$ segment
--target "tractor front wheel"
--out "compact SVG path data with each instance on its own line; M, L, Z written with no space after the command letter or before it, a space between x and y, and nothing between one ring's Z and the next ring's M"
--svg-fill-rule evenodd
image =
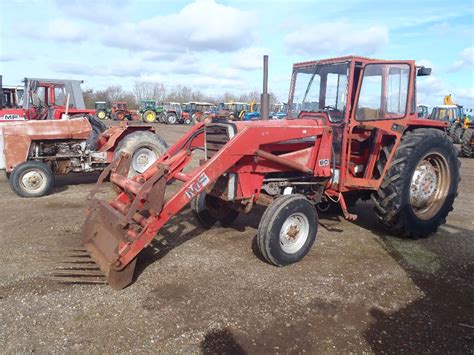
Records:
M100 119L101 120L105 120L107 118L107 114L105 110L98 110L96 113L96 117Z
M213 196L208 195L204 192L203 192L192 200L191 207L195 218L203 228L210 229L216 222L220 222L221 225L225 227L229 226L238 216L239 212L227 206L225 202Z
M46 164L42 162L32 161L27 161L16 166L11 174L9 179L10 185L13 191L22 197L40 197L49 193L54 185L54 176L50 167Z
M258 248L265 259L270 263L277 266L285 266L299 261L307 254L313 245L316 239L318 224L318 215L314 206L303 195L285 195L278 198L271 203L264 213L258 227L257 238Z
M156 112L151 110L148 110L144 112L142 116L144 122L148 123L152 123L156 121L157 115L156 117Z
M473 156L472 148L473 130L470 128L468 128L464 130L461 141L461 149L462 155L469 158Z
M460 162L457 157L457 153L451 141L442 131L431 128L424 128L407 132L401 141L379 189L372 196L375 206L375 211L379 221L393 234L413 238L425 237L436 232L439 226L444 223L447 216L453 208L454 199L457 195L458 184L460 180L459 170Z
M125 113L122 111L116 111L114 115L114 119L122 121L125 119Z

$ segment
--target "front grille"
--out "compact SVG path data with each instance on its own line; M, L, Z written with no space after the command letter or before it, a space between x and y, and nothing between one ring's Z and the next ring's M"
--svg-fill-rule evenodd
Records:
M206 147L205 145L207 159L211 158L228 142L233 135L234 127L228 124L213 124L205 126Z

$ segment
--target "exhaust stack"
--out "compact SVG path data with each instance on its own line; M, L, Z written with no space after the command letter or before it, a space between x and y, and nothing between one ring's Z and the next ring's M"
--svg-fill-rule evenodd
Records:
M2 75L0 75L0 109L3 109L3 97L4 99L3 94L3 88Z
M264 120L268 120L269 118L269 104L268 83L268 55L264 55L263 60L263 92L261 95L261 119Z

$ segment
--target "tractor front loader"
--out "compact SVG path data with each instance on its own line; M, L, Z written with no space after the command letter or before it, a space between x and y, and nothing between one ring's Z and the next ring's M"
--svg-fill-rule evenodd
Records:
M430 75L431 69L416 66L414 61L387 61L352 56L294 64L288 103L288 119L269 120L269 102L266 68L264 72L264 92L262 96L262 120L254 121L199 123L195 126L142 174L128 178L130 156L122 153L101 175L97 186L90 196L90 205L83 231L83 244L104 273L113 289L121 289L130 284L138 255L170 219L190 203L196 220L206 228L218 222L227 227L241 213L249 213L256 204L267 206L258 227L257 242L259 250L266 261L277 266L284 266L301 260L310 250L316 238L318 223L318 209L324 212L323 206L336 202L347 220L354 220L358 217L348 211L349 200L372 199L377 219L392 234L417 238L435 233L452 209L459 181L459 161L451 139L445 133L448 123L418 118L416 110L416 76ZM94 194L107 176L115 186L118 195L110 202L95 199ZM186 169L196 149L205 151L200 165L190 171ZM165 199L165 190L169 183L182 183L177 193Z
M284 121L283 128L281 122L267 121L259 126L252 126L241 122L234 124L217 123L210 125L198 124L172 147L156 164L142 175L127 180L129 157L123 154L113 165L112 169L102 172L101 181L110 173L110 179L121 191L115 200L107 202L97 200L91 195L91 203L84 229L83 240L85 246L106 275L111 286L118 289L125 287L131 282L136 258L139 252L148 245L167 221L195 198L194 209L200 222L209 227L218 219L224 221L237 217L238 212L249 212L255 202L266 205L273 200L269 194L260 194L263 185L267 189L279 190L284 187L291 189L300 203L305 201L308 195L314 203L319 202L325 186L331 175L330 167L332 138L329 127L321 127L313 120ZM197 148L204 149L207 158L202 165L187 174L182 171L191 160L191 152ZM178 192L168 200L164 201L165 186L174 180L184 182ZM267 257L280 266L293 262L303 257L307 250L301 256L289 258L274 256L270 250ZM295 218L309 228L310 218L315 218L315 213L308 216L295 205ZM306 236L306 243L312 244L315 234ZM288 236L288 244L290 249L292 241L295 236ZM293 227L291 234L298 234L297 227Z

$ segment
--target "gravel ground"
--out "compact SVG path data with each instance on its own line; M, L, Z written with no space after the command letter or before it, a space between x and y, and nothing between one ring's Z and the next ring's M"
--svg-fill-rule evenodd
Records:
M79 246L85 207L85 198L98 175L83 175L60 177L57 186L51 195L38 199L22 199L11 192L6 177L0 177L0 195L4 206L0 213L0 347L4 353L32 352L49 353L175 352L208 353L345 353L349 352L390 353L472 353L474 349L474 300L473 285L474 235L473 202L474 160L462 159L462 180L455 208L437 234L422 240L405 240L386 235L376 223L369 203L360 203L354 208L360 219L352 224L337 216L321 216L317 242L302 262L283 268L276 268L264 262L256 249L255 235L262 210L255 210L251 215L239 216L232 228L199 229L188 208L172 219L160 233L159 240L140 255L136 282L123 291L114 291L106 285L66 284L52 280L51 276L71 250ZM170 144L185 131L187 127L158 125L159 131Z

